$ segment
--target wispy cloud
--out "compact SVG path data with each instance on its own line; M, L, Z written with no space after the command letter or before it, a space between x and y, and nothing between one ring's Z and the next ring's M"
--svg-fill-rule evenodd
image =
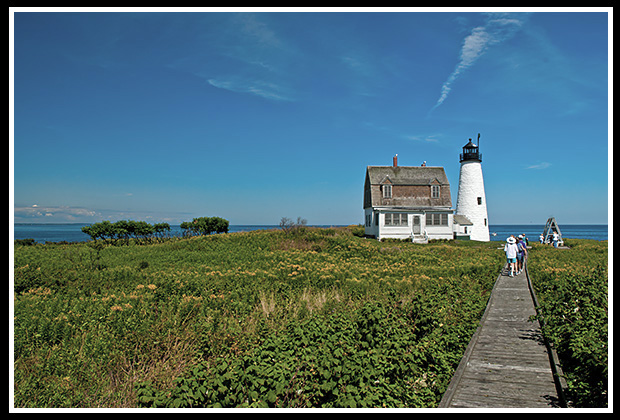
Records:
M35 204L31 206L14 207L14 215L16 220L27 219L51 219L63 221L75 221L84 218L90 218L98 216L97 212L93 210L79 207L57 206L40 206Z
M61 206L52 206L35 204L30 206L14 206L14 222L21 223L91 223L106 220L114 221L121 220L137 220L171 222L177 223L183 220L187 220L191 216L191 212L167 211L139 210L97 209L83 207Z
M524 169L534 169L539 170L549 168L551 165L551 163L547 162L542 162L540 163L528 166Z
M283 48L283 43L274 30L273 30L263 21L259 19L259 15L252 13L239 13L231 15L231 18L238 33L245 38L251 40L255 48Z
M403 137L407 138L406 139L419 142L438 143L440 139L436 138L441 136L440 135L408 135Z
M423 143L427 143L437 145L441 144L441 138L445 136L441 133L425 134L406 134L403 132L398 130L391 126L381 125L372 122L366 121L363 125L368 128L387 134L394 138L402 139L414 142Z
M452 89L454 82L483 55L491 46L496 45L513 37L517 31L521 28L527 15L522 13L492 13L487 15L487 19L484 25L473 28L468 36L464 39L460 54L460 60L456 67L442 86L440 96L437 102L429 113L438 107L445 101Z
M208 79L207 82L212 86L234 92L253 94L267 99L281 101L290 101L294 99L286 93L284 88L274 83L261 80L244 79L238 77L234 77L229 79L217 78Z
M197 39L195 48L188 49L189 53L170 61L168 66L173 69L187 72L202 79L211 86L233 92L258 96L267 100L282 101L290 101L297 100L293 86L290 68L297 57L297 51L278 34L277 27L268 16L254 13L234 13L217 15L206 14L204 24L205 28Z
M234 92L255 95L269 100L280 101L294 101L294 96L286 81L286 68L294 52L291 49L268 23L265 17L258 14L248 13L232 14L227 26L228 37L219 45L221 55L233 61L236 65L227 68L225 72L219 71L206 80L212 86Z

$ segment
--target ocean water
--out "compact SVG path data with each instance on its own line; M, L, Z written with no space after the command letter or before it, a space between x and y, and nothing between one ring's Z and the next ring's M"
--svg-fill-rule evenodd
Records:
M71 242L79 242L91 240L89 236L81 232L81 228L89 224L36 224L14 223L14 239L23 239L32 238L38 243L66 241ZM544 231L544 225L490 225L491 241L505 241L507 237L511 235L525 234L532 243L538 241L538 236ZM608 240L608 225L559 225L563 238ZM277 225L230 225L229 232L238 232L279 228ZM182 236L182 231L179 225L171 226L170 236ZM329 227L329 225L323 225L322 227Z
M540 234L544 233L545 224L539 225L489 225L489 231L491 235L491 241L505 241L512 233L516 236L523 233L528 238L530 242L538 242ZM576 239L608 240L608 225L602 225L598 224L592 225L560 225L559 226L563 239L571 238ZM496 236L492 236L495 232Z

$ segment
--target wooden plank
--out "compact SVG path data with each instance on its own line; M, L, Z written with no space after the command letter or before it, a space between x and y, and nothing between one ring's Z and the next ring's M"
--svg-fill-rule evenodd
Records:
M517 383L507 386L496 386L496 382L485 382L487 383L478 382L475 385L459 391L459 396L468 395L475 396L479 394L486 396L490 396L498 398L503 397L528 400L533 395L537 397L532 401L540 401L540 397L548 394L548 387L538 385L530 387L526 387L521 383Z
M471 340L461 361L439 406L444 407L557 407L559 402L547 348L544 343L538 322L531 322L530 317L535 314L535 308L527 276L523 273L514 277L505 276L506 271L502 270L495 284L479 326Z
M496 395L480 392L473 394L464 392L453 399L453 403L450 406L454 408L462 407L471 408L550 408L559 407L556 395L551 394L542 393L533 400L530 396L500 395Z

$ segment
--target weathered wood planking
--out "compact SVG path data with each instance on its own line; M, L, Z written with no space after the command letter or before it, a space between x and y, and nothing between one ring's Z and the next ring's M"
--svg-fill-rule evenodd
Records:
M484 407L499 408L530 408L559 407L559 401L548 352L540 332L540 323L529 321L530 316L536 313L526 274L523 273L512 278L502 274L497 279L478 329L472 338L441 402L439 407L480 408Z

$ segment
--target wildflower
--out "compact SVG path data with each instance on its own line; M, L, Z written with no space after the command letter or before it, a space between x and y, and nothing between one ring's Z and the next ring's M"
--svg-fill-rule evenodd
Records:
M149 288L150 290L154 290L158 287L157 286L153 284L149 284L148 286L147 284L147 288Z

